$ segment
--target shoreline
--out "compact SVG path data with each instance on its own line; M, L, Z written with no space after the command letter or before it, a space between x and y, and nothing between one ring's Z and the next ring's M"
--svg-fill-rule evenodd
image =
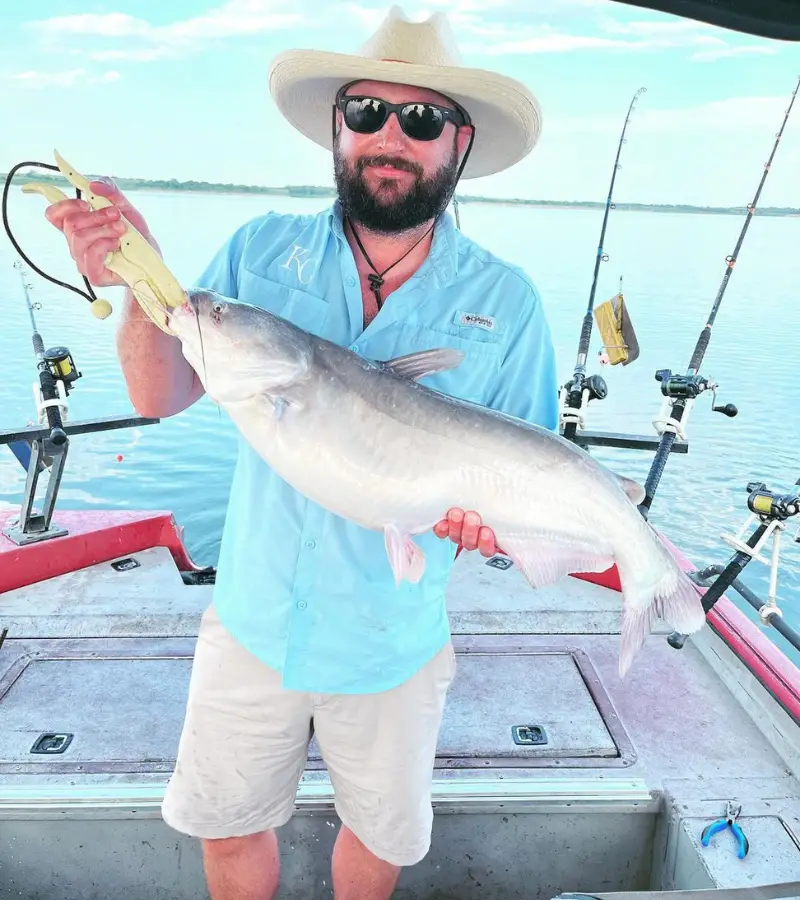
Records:
M176 193L233 196L276 196L299 200L335 198L333 187L313 185L291 185L280 187L201 182L128 178L115 178L121 190L154 193ZM582 201L538 200L487 197L472 195L457 196L455 198L460 206L477 206L524 207L538 209L596 211L605 209L605 201ZM614 202L616 212L644 212L701 215L727 215L744 216L748 207L696 206L685 204L659 204ZM40 181L57 185L70 195L75 190L62 176L44 172L18 173L11 180L12 186L31 181ZM800 208L784 207L756 208L754 215L758 216L800 218ZM2 178L4 183L8 173L3 173Z

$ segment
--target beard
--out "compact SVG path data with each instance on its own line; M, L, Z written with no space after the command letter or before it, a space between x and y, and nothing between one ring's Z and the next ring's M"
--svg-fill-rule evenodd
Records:
M455 142L449 159L432 175L426 178L420 165L410 160L386 155L363 156L352 163L341 155L337 140L333 152L335 181L344 216L360 224L369 231L381 233L396 233L412 230L436 217L445 210L454 192L458 176L458 156ZM366 182L363 172L366 165L392 165L415 176L413 182L407 189L392 179L381 179L373 191Z

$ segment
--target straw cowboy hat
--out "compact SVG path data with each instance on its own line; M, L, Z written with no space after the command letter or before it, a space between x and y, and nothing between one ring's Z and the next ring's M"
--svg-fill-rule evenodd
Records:
M414 85L436 91L449 97L466 110L475 129L474 144L463 173L464 178L487 176L512 166L528 154L537 142L541 128L541 111L536 98L519 82L494 72L462 66L447 18L437 12L421 23L411 23L399 7L394 6L372 37L353 55L311 50L291 50L278 54L272 61L269 72L269 86L274 101L285 118L304 135L322 147L332 150L331 111L338 90L349 81L374 80Z

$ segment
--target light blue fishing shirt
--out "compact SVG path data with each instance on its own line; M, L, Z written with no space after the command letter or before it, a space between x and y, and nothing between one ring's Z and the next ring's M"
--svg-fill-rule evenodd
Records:
M241 226L218 252L196 284L267 309L306 330L368 358L384 360L435 347L457 348L466 354L458 368L424 377L420 382L447 393L556 429L558 414L558 387L553 345L539 294L524 272L489 253L456 228L448 212L437 222L429 254L417 272L384 300L384 306L364 330L363 303L354 256L343 232L339 201L316 215L267 213ZM370 693L389 689L408 679L451 639L444 593L457 545L430 532L413 538L426 555L426 570L420 583L395 585L382 533L367 530L330 513L289 487L241 437L221 544L213 603L221 621L248 650L281 674L284 688L320 693Z

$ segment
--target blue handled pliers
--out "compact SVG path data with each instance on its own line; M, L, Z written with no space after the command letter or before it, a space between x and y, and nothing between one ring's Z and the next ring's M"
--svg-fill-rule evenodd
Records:
M704 828L701 834L701 842L704 847L708 846L711 839L715 834L730 827L738 843L738 858L744 859L749 851L749 842L741 827L735 822L741 811L741 805L735 806L728 800L725 816L713 822Z

